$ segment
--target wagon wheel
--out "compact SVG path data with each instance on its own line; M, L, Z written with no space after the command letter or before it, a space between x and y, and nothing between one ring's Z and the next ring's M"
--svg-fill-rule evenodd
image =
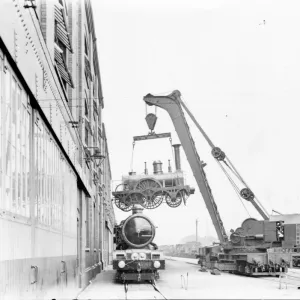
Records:
M144 205L144 204L146 200L145 196L142 193L138 192L134 192L127 195L127 196L125 200L125 204L128 205L132 205L137 204Z
M153 179L143 179L139 181L136 186L135 189L141 191L143 194L147 199L147 201L151 201L151 199L153 195L156 191L157 189L161 189L161 186L159 182Z
M160 191L158 191L153 194L150 200L148 200L148 197L144 204L143 206L147 209L152 209L156 208L161 205L164 199L164 194Z
M165 197L167 205L168 205L173 208L177 207L181 204L182 200L182 198L177 192L176 197L171 197L168 195Z

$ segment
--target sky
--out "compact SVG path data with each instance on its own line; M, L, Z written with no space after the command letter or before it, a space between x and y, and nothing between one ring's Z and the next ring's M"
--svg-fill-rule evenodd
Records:
M282 213L300 213L299 161L300 145L299 136L300 120L299 116L300 82L300 1L272 1L172 0L149 1L137 0L92 0L104 101L103 119L106 127L114 188L122 176L130 171L133 136L147 134L146 113L155 112L153 107L146 108L143 98L146 94L167 94L177 89L181 92L182 98L212 141L223 150L269 213L274 209ZM187 205L175 209L163 204L158 209L144 211L157 225L156 244L178 244L182 238L195 233L197 218L199 236L217 236L191 170L183 151L181 151L182 164L187 184L196 188L195 194L188 199ZM210 154L211 149L186 113L187 120L200 158L207 163L205 171L226 230L235 229L249 216L261 219L255 210L247 203L248 214L226 177ZM146 160L150 171L153 161L158 159L163 162L163 169L167 172L167 161L173 157L168 139L162 140L137 142L133 154L133 170L142 174ZM173 144L179 141L168 113L158 108L156 132L171 132ZM118 222L130 215L114 208Z

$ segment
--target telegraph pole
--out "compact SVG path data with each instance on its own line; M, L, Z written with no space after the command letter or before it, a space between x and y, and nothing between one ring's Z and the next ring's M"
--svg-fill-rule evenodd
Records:
M196 244L198 241L198 219L196 219Z

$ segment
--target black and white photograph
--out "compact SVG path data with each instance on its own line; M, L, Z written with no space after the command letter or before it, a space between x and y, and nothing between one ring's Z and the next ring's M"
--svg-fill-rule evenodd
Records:
M125 299L300 299L300 154L300 47L300 0L0 0L0 300L110 300Z

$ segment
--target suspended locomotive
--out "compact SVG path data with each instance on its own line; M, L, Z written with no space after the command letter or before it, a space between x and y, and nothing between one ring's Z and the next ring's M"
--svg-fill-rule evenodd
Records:
M132 215L127 218L114 228L114 235L115 233L114 241L116 245L116 249L113 253L113 269L116 270L116 281L126 282L127 281L149 281L153 282L159 278L159 270L165 269L165 261L163 256L163 252L159 251L157 246L153 241L155 234L155 227L152 221L142 213L143 209L141 206L136 204L132 209Z
M173 173L171 167L169 159L168 172L163 172L162 167L162 162L159 160L153 162L153 174L149 176L146 164L145 165L145 170L144 174L137 174L134 172L129 172L129 175L122 176L122 183L118 185L113 193L115 204L118 208L124 211L130 211L136 203L147 209L155 209L163 203L165 202L169 207L176 208L182 203L186 204L187 198L194 193L195 189L184 183L184 177L180 163L180 154L179 150L180 144L175 144L174 147L176 169Z

